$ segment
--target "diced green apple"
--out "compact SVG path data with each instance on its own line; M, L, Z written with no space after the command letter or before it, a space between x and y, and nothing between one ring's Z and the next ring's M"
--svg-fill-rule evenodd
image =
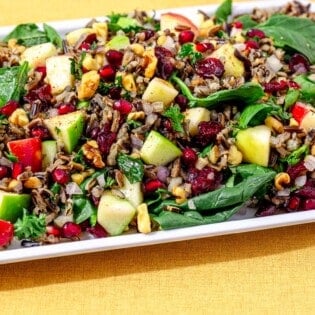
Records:
M270 147L271 129L264 125L260 125L254 127L241 130L237 133L236 140L236 145L238 149L243 155L243 161L246 162L252 163L263 166L268 166L269 159L270 153Z
M201 107L194 107L196 108L191 108L186 110L184 114L185 118L184 117L184 121L187 125L190 136L194 136L198 134L198 126L200 122L205 121L210 121L210 112L208 109Z
M47 167L53 163L57 153L57 141L53 140L47 140L42 142L42 169L45 170L46 170Z
M136 208L143 202L143 195L140 182L130 183L126 176L125 175L123 179L124 183L123 187L119 189L125 196L127 200L129 200L132 205Z
M152 130L147 137L140 151L140 155L143 161L148 164L152 164L157 166L161 165L165 165L172 161L181 155L181 150L173 143L168 139L156 131Z
M83 131L84 125L84 114L80 111L76 111L67 114L55 116L44 120L44 123L59 146L64 148L67 153L71 153L77 145Z
M120 235L127 227L136 214L136 208L126 199L121 198L115 195L110 191L105 191L100 200L97 212L97 220L100 225L111 235Z
M106 48L109 49L113 49L117 50L124 49L130 45L130 41L128 37L125 35L115 35L108 43L107 41Z
M154 102L161 102L166 106L170 105L178 94L178 91L174 88L172 84L167 81L164 80L156 77L156 78L152 79L149 83L143 94L142 99L149 102L153 103Z
M31 199L31 195L27 194L20 194L8 192L0 191L0 219L10 221L10 222L15 223L16 220L23 215L23 208L28 209L30 205Z
M31 68L35 68L43 66L45 66L46 60L48 58L57 55L57 49L53 43L49 42L48 43L44 43L42 44L36 45L26 48L22 54L21 55L21 63L25 62L26 60Z

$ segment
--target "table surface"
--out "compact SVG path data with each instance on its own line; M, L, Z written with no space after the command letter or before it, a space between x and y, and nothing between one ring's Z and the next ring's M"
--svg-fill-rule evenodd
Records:
M135 248L4 265L0 265L0 290L1 314L143 314L315 314L315 274L314 270L315 254L315 223L297 226L240 234L231 235L145 247ZM154 9L190 5L214 3L210 0L153 0L145 2L138 0L120 2L95 0L9 1L0 0L0 25L8 25L25 22L35 22L104 15L113 12L130 11L136 8L147 9Z

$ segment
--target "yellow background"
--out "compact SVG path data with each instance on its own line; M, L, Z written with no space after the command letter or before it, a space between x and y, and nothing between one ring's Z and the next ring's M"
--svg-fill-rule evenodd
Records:
M168 244L113 251L5 265L0 265L0 314L315 314L315 273L314 269L315 255L315 223L263 231ZM151 0L147 1L65 0L24 0L0 0L0 25L5 25L26 22L48 21L61 19L98 16L115 11L129 11L135 8L149 9L212 3L214 1L196 0Z

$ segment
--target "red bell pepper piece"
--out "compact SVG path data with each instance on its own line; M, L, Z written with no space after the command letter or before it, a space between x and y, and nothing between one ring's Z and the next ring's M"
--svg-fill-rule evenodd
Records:
M291 113L294 119L300 124L303 119L310 110L309 108L302 103L297 102L292 106Z
M41 140L38 138L25 138L27 139L14 140L7 143L8 148L13 155L17 157L19 163L21 163L25 167L30 166L32 171L35 172L41 171L42 165L42 161Z
M9 244L13 238L14 234L14 227L12 223L8 221L2 220L0 220L0 247L5 246Z

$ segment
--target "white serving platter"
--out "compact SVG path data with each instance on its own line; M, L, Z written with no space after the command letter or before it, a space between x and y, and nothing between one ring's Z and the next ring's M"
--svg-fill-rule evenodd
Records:
M89 239L55 244L24 248L20 248L18 243L14 242L8 249L0 250L0 264L19 262L40 259L72 255L134 247L174 242L186 240L198 239L222 235L240 233L274 228L315 222L315 210L303 211L276 215L265 217L253 217L253 211L247 210L236 215L230 220L225 222L171 230L154 232L147 235L136 233L98 239ZM278 0L275 4L274 1L253 1L237 3L233 3L233 13L237 15L248 12L257 7L262 8L271 8L281 6L289 1ZM48 23L55 28L62 34L64 34L71 30L82 27L90 21L90 17L83 19L51 22ZM164 12L176 12L191 17L196 10L201 10L210 14L214 12L218 5L204 5L198 6L178 8L162 10L156 12L157 16ZM5 27L0 27L0 39L12 30L14 26L9 26ZM311 4L312 11L315 11L315 3ZM100 17L96 19L104 19L104 17Z

